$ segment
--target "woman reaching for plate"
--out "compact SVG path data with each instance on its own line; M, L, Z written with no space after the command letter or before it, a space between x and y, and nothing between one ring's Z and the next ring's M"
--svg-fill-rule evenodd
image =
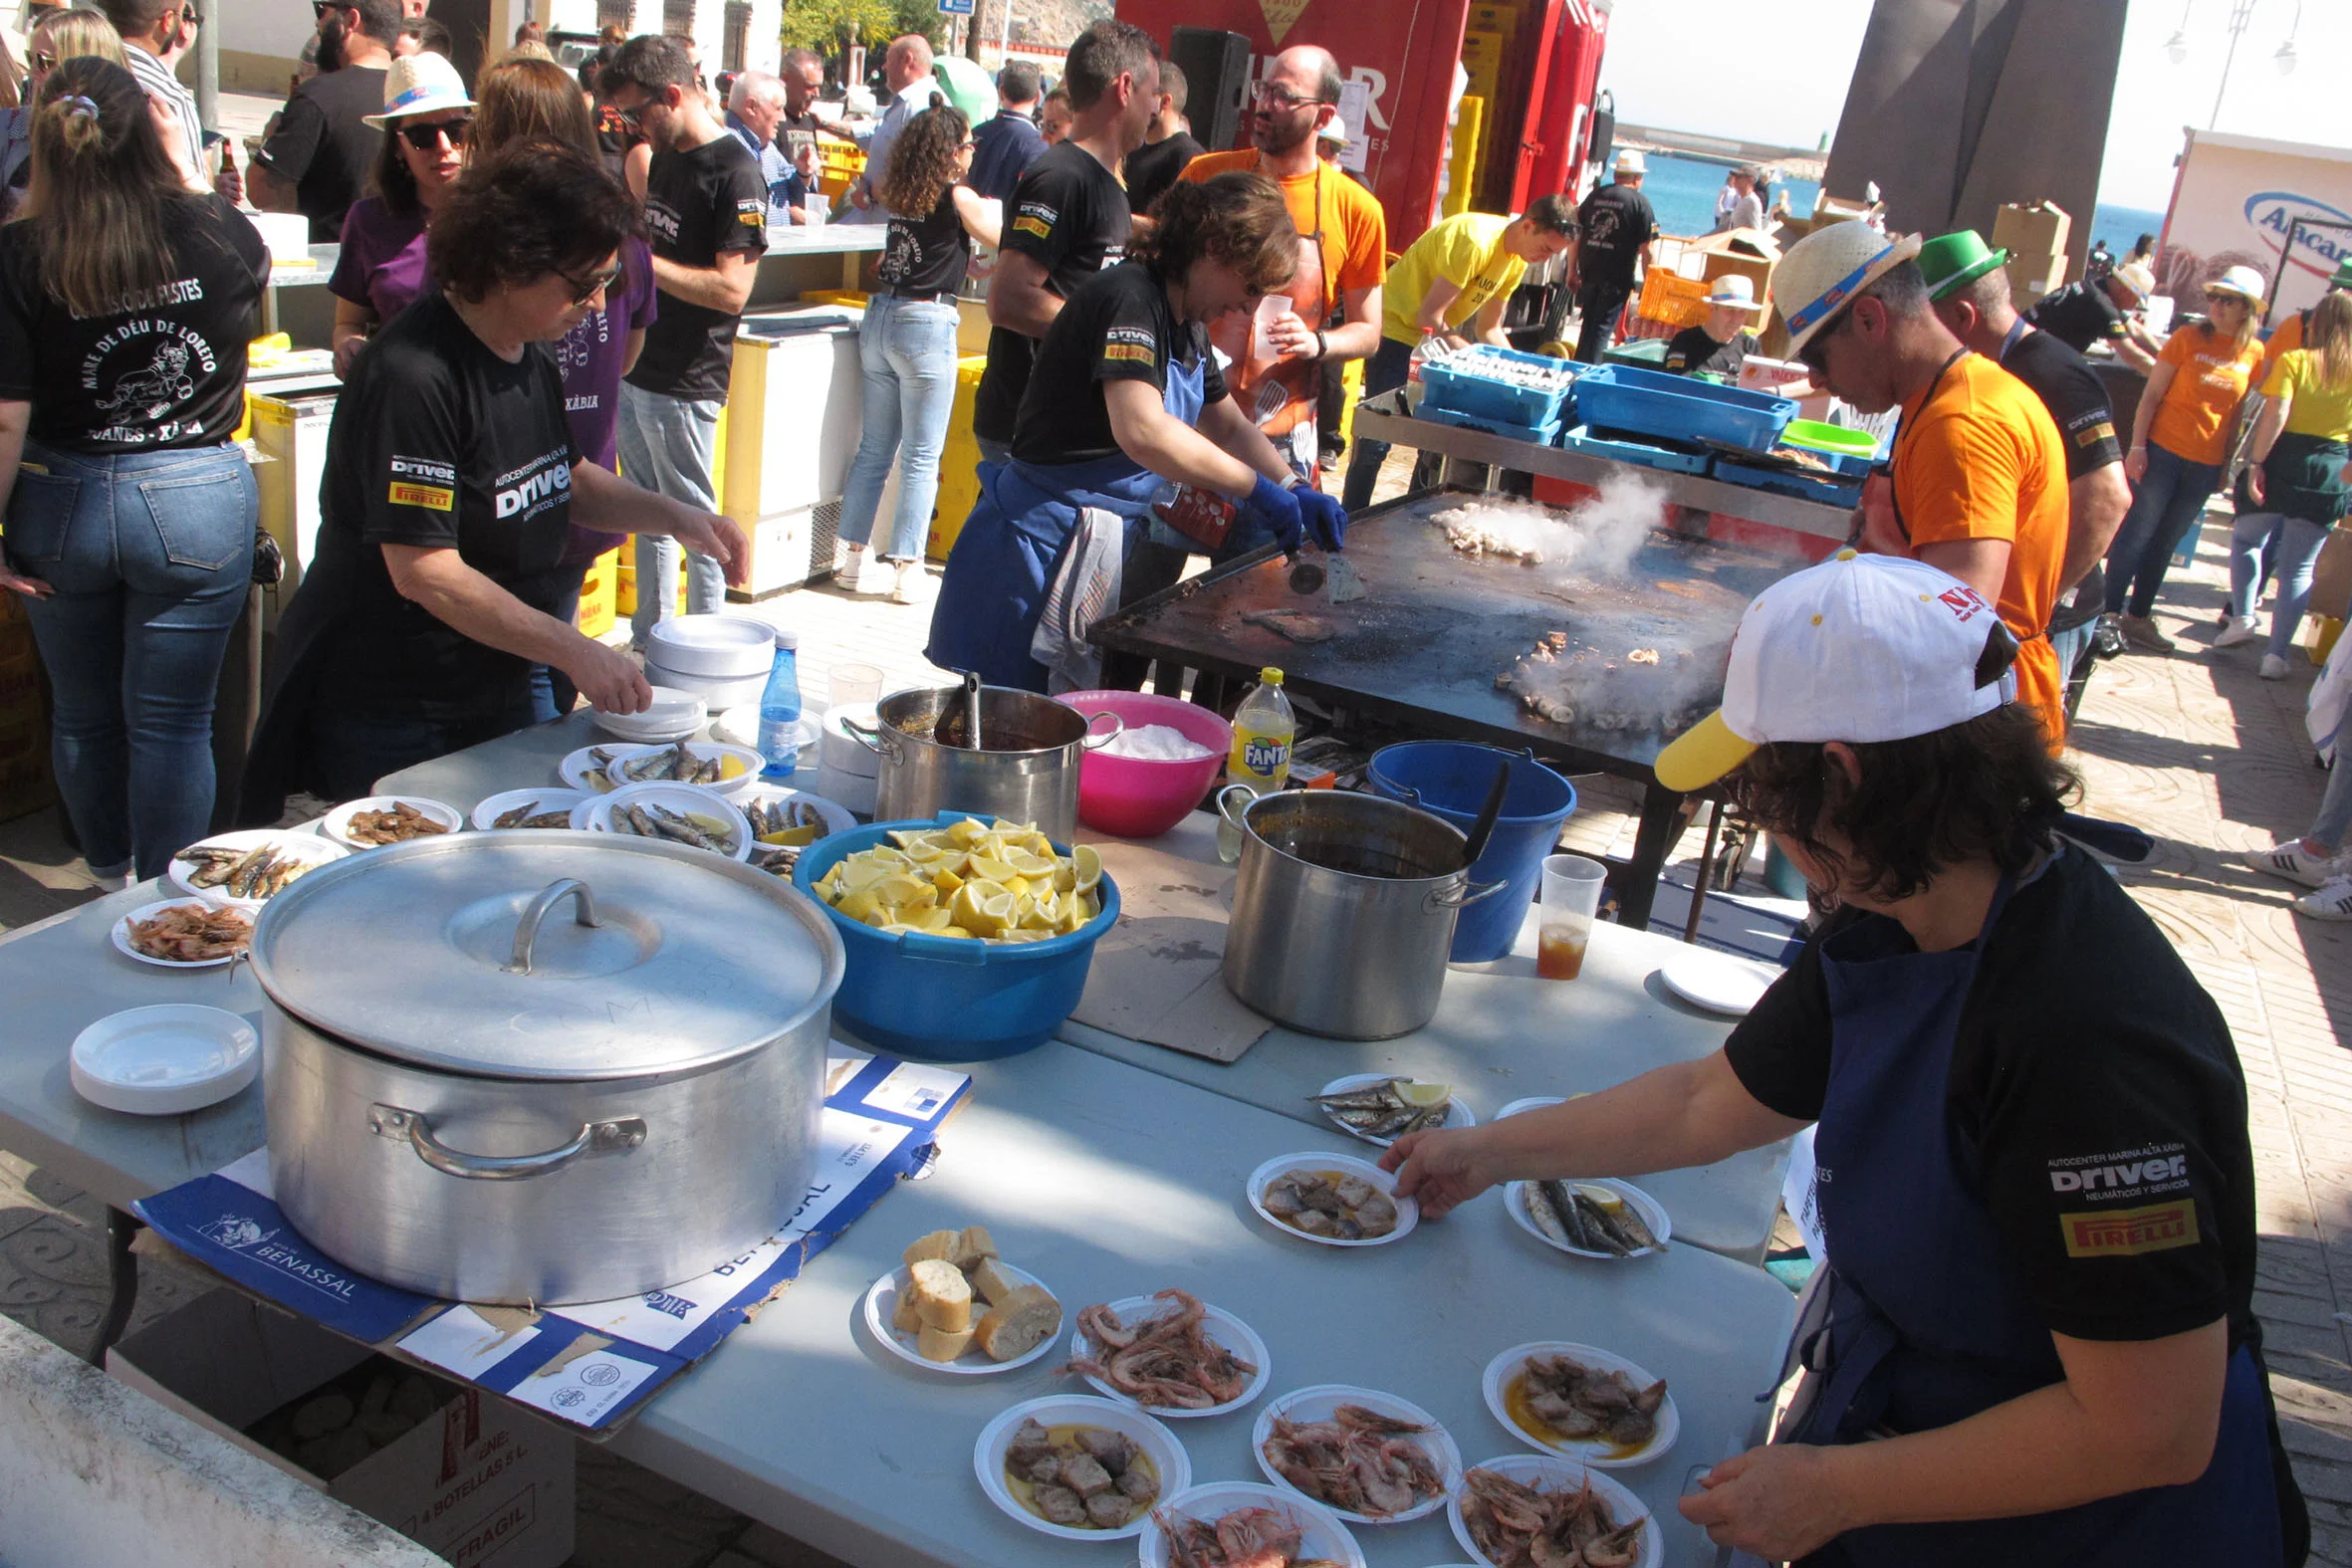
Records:
M1813 1568L1925 1568L2001 1563L2127 1568L2161 1562L2300 1563L2309 1527L2276 1434L2251 1303L2255 1238L2245 1083L2225 1021L2163 935L2076 839L2120 850L2139 834L2063 813L2073 784L2013 695L2014 640L1973 588L1921 561L1848 552L1768 587L1742 616L1721 709L1658 757L1659 782L1685 791L1720 782L1804 873L1816 905L1836 911L1715 1055L1481 1127L1403 1137L1381 1160L1431 1220L1506 1179L1595 1177L1707 1164L1815 1126L1818 1204L1829 1245L1792 1346L1805 1375L1771 1445L1724 1460L1680 1506L1721 1545Z

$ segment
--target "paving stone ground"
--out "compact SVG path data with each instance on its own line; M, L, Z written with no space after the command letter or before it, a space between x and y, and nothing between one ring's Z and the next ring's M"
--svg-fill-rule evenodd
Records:
M2352 1568L2352 926L2313 922L2292 914L2288 886L2244 867L2234 855L2307 827L2324 784L2302 732L2303 701L2314 672L2298 655L2282 683L2255 678L2259 645L2207 652L2222 598L2228 516L2216 513L2206 527L2196 567L2175 573L2156 618L2182 645L2172 657L2133 654L2099 667L2072 739L2090 812L2138 823L2161 839L2155 863L2124 878L2222 1007L2235 1036L2248 1083L2261 1238L2258 1301L2284 1434L2315 1519L2314 1563ZM601 1451L582 1445L580 1546L572 1568L833 1568L832 1560L775 1530ZM103 1216L93 1201L0 1154L0 1310L77 1350L95 1329L104 1282ZM772 599L761 611L803 630L804 689L820 701L832 663L876 664L893 687L936 674L919 656L930 609L816 589ZM96 895L47 812L0 826L0 929L32 922ZM1581 778L1572 846L1623 854L1631 845L1633 792ZM188 1299L204 1285L165 1262L143 1258L139 1323Z

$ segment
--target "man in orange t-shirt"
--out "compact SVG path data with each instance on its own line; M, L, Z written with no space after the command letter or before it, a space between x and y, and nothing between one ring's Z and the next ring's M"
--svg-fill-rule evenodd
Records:
M1234 361L1225 374L1229 392L1302 477L1313 483L1317 476L1316 412L1325 364L1369 357L1379 348L1385 259L1384 211L1369 191L1318 155L1317 132L1336 118L1341 76L1331 54L1310 44L1277 54L1255 92L1251 148L1199 155L1180 176L1195 183L1234 170L1262 172L1277 183L1301 238L1300 265L1290 287L1288 311L1277 296L1257 317L1231 316L1211 326L1212 342Z
M2033 391L1990 359L1970 352L1935 316L1917 264L1918 237L1895 242L1857 222L1818 230L1790 249L1775 274L1774 294L1788 315L1793 348L1814 382L1866 413L1901 406L1891 483L1877 479L1865 488L1864 548L1919 559L1969 582L1994 603L2021 646L2016 662L2017 700L2037 710L2054 752L2064 742L2063 682L2045 632L2057 595L2070 515L2064 449L2053 421Z

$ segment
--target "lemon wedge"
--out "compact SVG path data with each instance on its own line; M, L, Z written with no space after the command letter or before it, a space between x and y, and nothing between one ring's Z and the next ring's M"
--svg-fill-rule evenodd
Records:
M906 915L907 922L912 929L927 933L937 933L952 924L952 916L949 909L930 907L909 911Z
M784 846L805 846L813 842L823 830L817 824L807 824L802 826L783 829L767 834L761 835L759 841L766 844Z
M1612 1189L1586 1184L1574 1184L1575 1193L1603 1211L1612 1212L1624 1208L1624 1198Z
M995 937L1017 923L1017 894L999 884L982 880L968 881L958 890L950 907L954 923L983 937Z
M946 938L966 940L976 940L976 933L959 926L950 924L930 933Z
M1401 1080L1392 1084L1392 1092L1406 1106L1423 1109L1432 1108L1446 1103L1451 1097L1451 1085Z
M967 817L951 825L945 831L951 841L958 847L970 849L989 833L987 827L976 819Z
M925 830L891 829L887 833L891 841L903 850L910 848L916 844L927 842L931 834Z
M1074 875L1074 890L1082 894L1092 894L1099 884L1102 868L1099 852L1092 845L1078 845L1073 848L1071 859Z
M1009 846L1004 857L1007 864L1024 877L1050 879L1058 872L1058 860L1051 855L1042 855L1027 847Z
M955 870L943 867L931 873L933 884L942 896L952 895L965 884L965 879Z
M877 903L890 911L936 907L939 892L933 883L913 874L899 873L888 876L873 884L868 890Z
M720 760L720 779L725 780L741 777L748 772L748 764L741 758L732 754L725 754Z
M1020 873L1015 867L1001 859L993 857L975 849L969 859L968 876L1007 885Z
M879 903L870 892L862 889L849 893L839 899L834 906L845 918L863 923L871 923L871 918L881 912Z

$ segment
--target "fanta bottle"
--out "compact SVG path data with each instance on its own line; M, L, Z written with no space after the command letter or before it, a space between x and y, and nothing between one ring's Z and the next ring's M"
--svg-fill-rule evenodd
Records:
M1261 682L1240 705L1233 718L1235 738L1227 769L1227 783L1246 784L1257 796L1283 788L1288 781L1292 748L1296 734L1296 718L1283 690L1284 671L1272 666L1261 669ZM1225 864L1238 863L1242 845L1241 830L1221 810L1218 830L1219 854Z

